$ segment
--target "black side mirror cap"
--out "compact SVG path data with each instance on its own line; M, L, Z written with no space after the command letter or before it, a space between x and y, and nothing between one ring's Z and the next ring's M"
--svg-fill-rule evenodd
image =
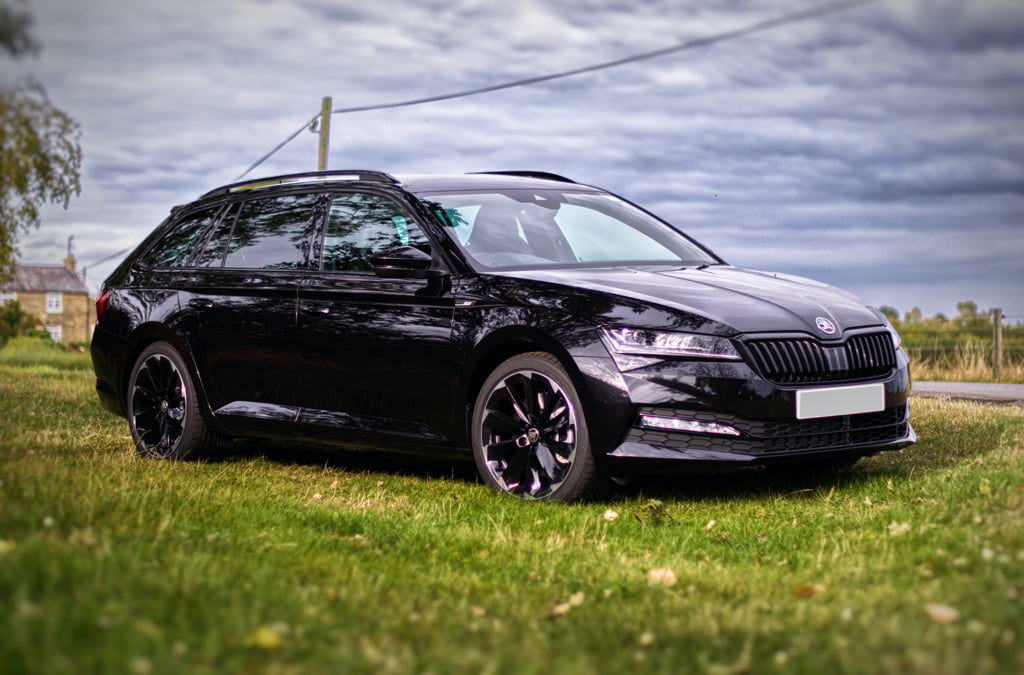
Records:
M390 248L374 255L370 259L371 267L376 275L383 278L427 279L436 278L446 275L446 270L431 268L432 260L430 255L415 247L402 245Z

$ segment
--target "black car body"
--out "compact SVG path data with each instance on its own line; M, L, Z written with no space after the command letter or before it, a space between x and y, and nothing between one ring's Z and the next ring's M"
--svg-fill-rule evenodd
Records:
M604 191L549 174L522 172L396 178L373 170L290 175L220 187L172 213L104 282L92 350L99 396L106 408L127 418L140 453L167 458L188 457L226 436L261 437L429 453L473 453L482 477L494 488L529 498L576 499L598 492L608 476L659 466L843 463L915 442L908 411L909 372L898 337L882 316L848 293L808 280L734 267L642 209Z

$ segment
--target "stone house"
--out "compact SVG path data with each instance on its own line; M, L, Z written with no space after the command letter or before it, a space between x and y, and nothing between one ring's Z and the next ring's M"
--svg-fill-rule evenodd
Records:
M0 304L14 300L18 302L23 311L37 318L37 327L46 329L54 341L61 344L80 343L90 341L94 319L92 303L85 285L75 272L75 258L69 254L64 265L16 265L13 278L0 287Z

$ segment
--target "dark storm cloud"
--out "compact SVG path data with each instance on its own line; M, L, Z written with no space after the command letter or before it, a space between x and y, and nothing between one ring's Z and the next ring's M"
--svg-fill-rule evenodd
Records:
M642 203L705 241L732 262L822 278L861 293L877 304L919 305L928 313L947 311L966 298L1024 317L1020 260L1024 254L1024 4L1016 0L887 0L698 50L534 86L412 108L333 116L331 165L381 168L397 173L539 168L603 186ZM69 211L49 211L44 229L24 247L34 261L63 258L61 243L73 231L82 257L139 241L175 205L229 180L317 112L322 95L333 95L335 107L395 102L576 68L738 29L804 7L784 0L519 2L506 3L451 0L351 2L321 0L148 3L102 0L87 3L41 0L34 4L44 56L29 65L59 103L84 123L84 192ZM317 137L304 132L256 171L257 175L311 169Z

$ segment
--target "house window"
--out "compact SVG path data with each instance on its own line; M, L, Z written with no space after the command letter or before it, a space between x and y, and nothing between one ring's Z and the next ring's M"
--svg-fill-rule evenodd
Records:
M0 291L0 306L1 306L9 302L16 301L17 299L17 292Z
M50 314L63 313L63 294L58 292L54 293L46 293L46 312Z
M58 344L62 343L62 324L46 324L46 328L52 340Z

